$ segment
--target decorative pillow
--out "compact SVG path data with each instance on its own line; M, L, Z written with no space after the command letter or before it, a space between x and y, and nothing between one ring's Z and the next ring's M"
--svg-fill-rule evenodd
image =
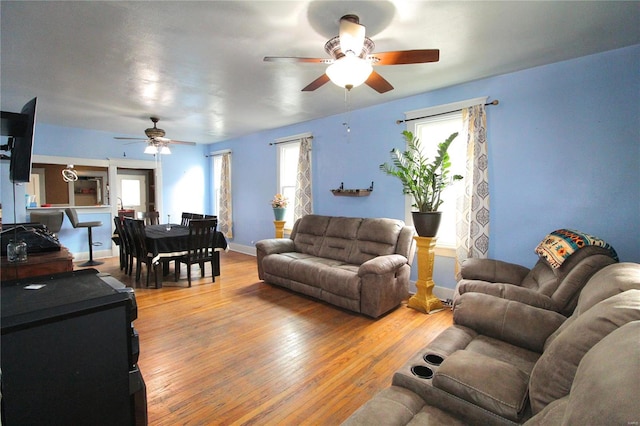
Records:
M536 248L535 252L547 261L552 268L559 268L566 259L579 249L589 245L602 247L610 251L612 257L617 261L618 259L617 254L611 245L600 239L591 235L574 230L566 229L559 229L552 232L545 237Z

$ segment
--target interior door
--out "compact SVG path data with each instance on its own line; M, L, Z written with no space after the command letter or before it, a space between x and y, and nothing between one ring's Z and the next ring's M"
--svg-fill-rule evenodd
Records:
M146 173L134 174L127 173L123 174L118 173L118 187L120 196L118 200L119 209L132 209L138 212L142 212L147 211L147 178Z

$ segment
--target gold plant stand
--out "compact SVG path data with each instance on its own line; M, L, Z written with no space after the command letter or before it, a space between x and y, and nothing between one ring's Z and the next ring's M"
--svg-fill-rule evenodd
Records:
M284 221L274 220L275 232L275 238L284 238L284 228L286 221Z
M407 306L428 314L436 312L444 309L442 302L436 297L432 293L435 284L433 280L433 275L435 252L435 247L437 238L421 237L416 236L415 239L417 246L418 278L416 282L417 293L409 299Z

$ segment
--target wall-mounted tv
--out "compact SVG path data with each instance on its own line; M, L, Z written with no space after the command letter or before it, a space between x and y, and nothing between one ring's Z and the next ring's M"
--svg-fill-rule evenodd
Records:
M20 113L12 113L2 111L2 135L8 136L8 144L1 147L4 151L10 151L10 180L15 183L20 182L29 182L31 171L31 162L33 143L35 132L37 98L34 98L25 104Z

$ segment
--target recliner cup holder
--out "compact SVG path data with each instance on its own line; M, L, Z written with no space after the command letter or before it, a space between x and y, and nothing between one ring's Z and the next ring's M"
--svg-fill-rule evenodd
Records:
M430 367L420 365L416 365L411 367L411 372L416 376L423 379L431 379L433 376L433 371Z
M435 354L425 354L423 358L427 363L438 366L443 362L443 357L440 356Z

